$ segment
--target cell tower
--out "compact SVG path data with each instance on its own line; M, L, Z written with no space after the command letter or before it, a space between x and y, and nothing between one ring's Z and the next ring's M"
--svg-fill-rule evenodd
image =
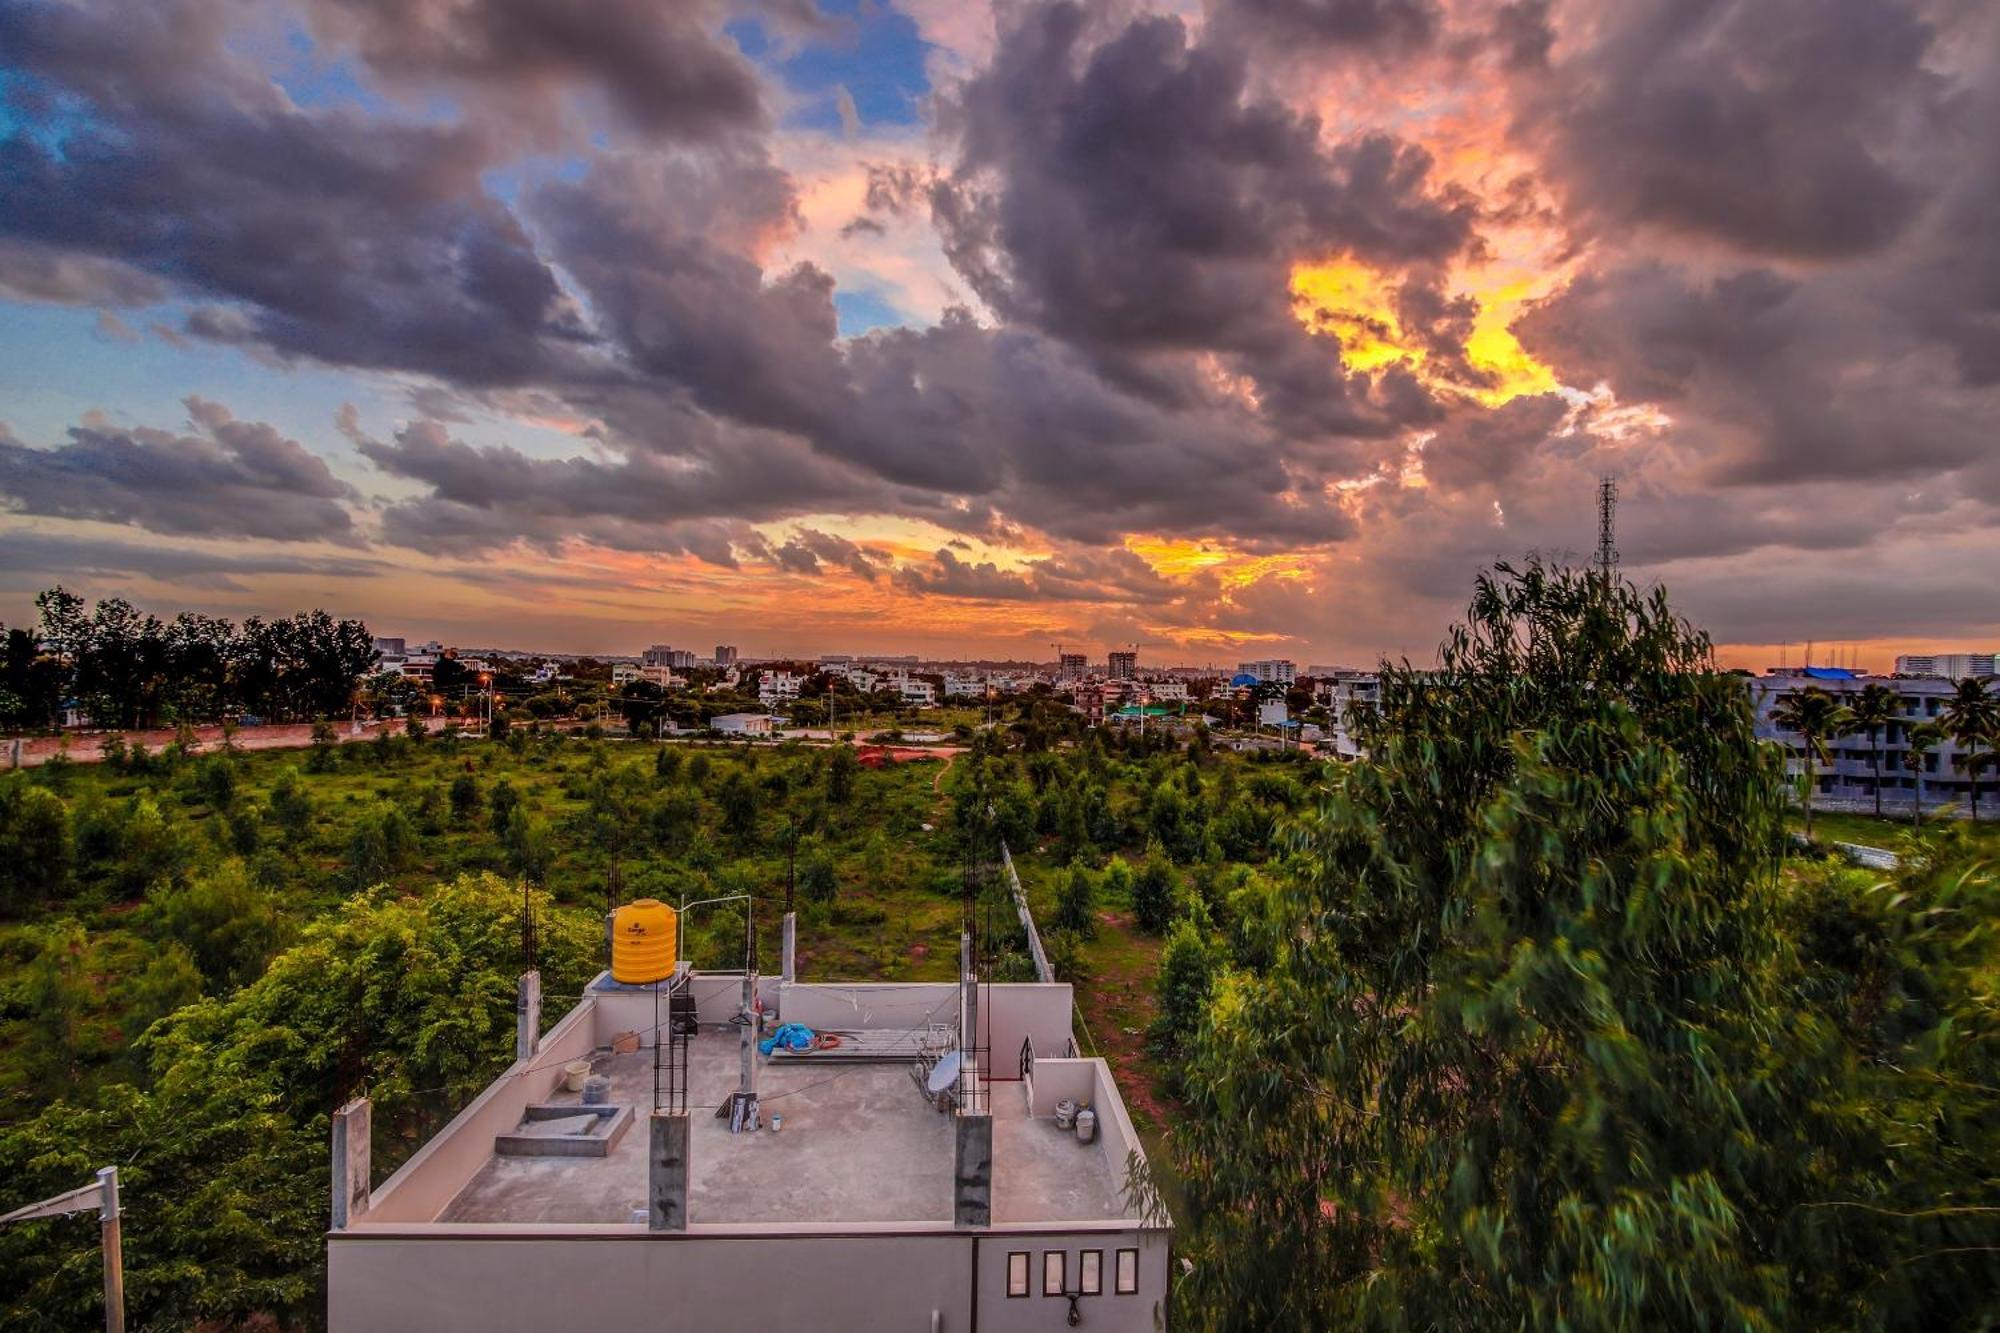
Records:
M1599 530L1597 561L1600 574L1608 582L1616 575L1619 562L1619 554L1615 545L1615 513L1617 501L1617 483L1615 475L1605 475L1600 480L1598 496Z

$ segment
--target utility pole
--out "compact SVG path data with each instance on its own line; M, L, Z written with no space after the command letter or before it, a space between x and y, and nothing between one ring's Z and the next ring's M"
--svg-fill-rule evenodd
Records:
M99 1211L103 1267L106 1333L125 1333L125 1317L122 1259L122 1231L117 1170L115 1166L99 1170L93 1183L0 1216L0 1225L73 1213L95 1206Z
M1600 478L1598 497L1599 531L1597 558L1599 573L1607 584L1616 576L1620 556L1615 545L1615 513L1617 501L1617 480L1615 475L1607 474Z

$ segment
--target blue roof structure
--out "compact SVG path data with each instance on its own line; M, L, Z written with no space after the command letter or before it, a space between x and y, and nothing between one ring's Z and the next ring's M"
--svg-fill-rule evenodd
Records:
M1853 669L1832 667L1818 667L1808 666L1803 669L1803 674L1811 678L1829 680L1849 680L1858 678L1861 673Z
M1251 686L1253 687L1259 683L1258 677L1251 673L1237 673L1230 681L1231 687Z

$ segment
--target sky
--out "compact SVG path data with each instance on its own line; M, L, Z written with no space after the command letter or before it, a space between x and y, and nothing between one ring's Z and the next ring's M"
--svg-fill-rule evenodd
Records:
M0 622L24 624L44 586L239 617L319 605L410 638L579 653L730 643L753 655L866 651L1031 659L1133 646L1151 662L1427 660L1493 560L1592 557L1599 478L1617 477L1620 568L1713 633L1725 665L1844 660L1885 670L1896 652L2000 646L2000 6L1960 0L633 0L0 0Z

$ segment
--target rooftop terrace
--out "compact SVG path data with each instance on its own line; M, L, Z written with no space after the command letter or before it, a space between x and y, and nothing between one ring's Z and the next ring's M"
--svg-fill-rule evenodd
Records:
M849 1224L953 1225L954 1117L935 1109L913 1081L907 1062L859 1063L755 1057L764 1124L761 1132L733 1134L714 1110L727 1104L740 1074L740 1028L725 1021L741 979L717 978L701 990L700 1027L687 1046L687 1223L693 1227L759 1226L840 1227ZM595 987L531 1060L511 1071L376 1195L376 1207L357 1224L645 1226L649 1172L648 1116L653 1104L653 1054L650 1048L613 1054L612 1037L649 1022L647 998ZM1127 1148L1136 1144L1101 1061L1043 1059L1032 1078L987 1082L983 1100L992 1118L991 1218L994 1225L1130 1219L1136 1215L1124 1197ZM579 1057L610 1079L609 1100L637 1113L604 1155L518 1156L496 1151L496 1139L514 1134L526 1106L581 1104L580 1094L563 1090L561 1064ZM784 986L766 998L822 1030L894 1030L935 1013L956 988ZM1012 1052L1039 1030L1044 1046L1067 1034L1067 986L991 987L981 1029L1008 1056L992 1062L1009 1076L1018 1073ZM1063 1096L1098 1106L1102 1134L1087 1145L1051 1118L1055 1102Z

